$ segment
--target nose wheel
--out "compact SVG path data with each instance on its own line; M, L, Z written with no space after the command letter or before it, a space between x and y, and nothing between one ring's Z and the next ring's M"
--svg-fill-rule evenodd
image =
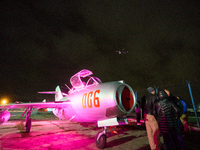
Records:
M107 135L107 127L104 127L104 130L102 132L98 132L96 136L96 146L100 149L102 149L106 147Z

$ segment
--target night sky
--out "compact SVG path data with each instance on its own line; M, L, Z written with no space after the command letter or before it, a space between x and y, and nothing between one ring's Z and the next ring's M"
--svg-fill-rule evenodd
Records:
M62 86L66 83L70 87L69 81L70 77L82 69L87 69L93 71L94 75L100 78L102 82L123 80L139 93L145 90L149 86L165 87L187 85L186 80L196 83L200 83L200 4L199 0L158 1L154 0L69 0L8 0L0 3L0 37L1 35L0 46L1 69L0 76L0 97L8 96L12 101L41 101L47 96L36 93L39 91L53 91L58 84ZM130 52L126 54L120 55L116 52L123 49Z

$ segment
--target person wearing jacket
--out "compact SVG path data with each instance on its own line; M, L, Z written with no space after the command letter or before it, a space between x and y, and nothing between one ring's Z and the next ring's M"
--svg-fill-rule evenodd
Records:
M145 127L146 125L147 134L151 150L160 150L160 134L157 121L156 120L153 114L153 108L154 102L156 98L155 93L155 89L152 87L148 87L147 90L147 95L145 97L145 101L143 101L141 106L143 110L144 115Z
M135 111L136 115L137 125L141 125L140 121L141 117L141 111L139 102L137 102L135 107Z
M164 89L164 90L167 94L169 99L174 100L172 101L176 104L180 111L179 113L179 117L177 119L178 130L178 134L177 134L180 145L183 150L184 150L184 143L183 138L180 127L180 121L181 123L180 118L183 113L184 113L184 109L183 104L182 104L180 99L179 98L172 95L169 91L169 90ZM172 142L171 141L170 145L171 143L171 150L174 146Z
M180 101L183 106L183 113L181 117L180 118L181 121L183 125L185 133L186 132L191 132L190 129L190 127L188 121L187 106L186 102L184 101L179 97L177 97Z
M176 149L177 150L181 150L181 148L177 135L178 135L178 131L177 118L179 118L182 111L181 111L171 98L167 94L164 90L159 90L157 95L158 97L158 98L154 103L153 114L154 112L155 117L158 122L159 129L161 134L162 134L164 142L164 146L165 150L170 150L170 140L172 140Z

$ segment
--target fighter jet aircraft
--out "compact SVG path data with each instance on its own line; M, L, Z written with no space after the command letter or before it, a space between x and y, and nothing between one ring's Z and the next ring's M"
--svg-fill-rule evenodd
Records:
M83 69L71 77L70 82L73 88L68 88L68 92L63 93L58 85L54 91L44 92L38 92L45 94L55 94L55 102L28 103L5 105L0 105L0 107L3 111L0 112L0 123L3 123L9 120L10 116L8 109L26 108L26 109L22 116L26 114L26 118L25 122L26 132L30 132L32 119L30 117L32 112L36 107L37 109L44 108L54 108L53 111L54 115L55 115L61 119L73 120L79 122L95 122L99 127L103 127L103 131L98 133L96 137L96 146L101 149L105 147L106 145L107 131L107 127L112 126L123 125L128 124L126 116L127 115L132 112L136 104L136 100L134 92L130 86L124 83L124 81L118 81L108 82L102 83L100 79L96 77L90 76L93 74L90 70Z

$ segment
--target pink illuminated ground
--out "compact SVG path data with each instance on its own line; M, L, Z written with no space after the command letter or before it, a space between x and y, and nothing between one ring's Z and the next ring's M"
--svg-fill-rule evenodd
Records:
M15 120L9 121L5 124L0 126L0 150L23 150L27 149L32 150L78 150L97 150L95 142L95 137L98 131L102 131L102 128L98 128L92 123L79 123L63 121L55 120L47 121L49 120L40 120L34 119L32 124L31 133L21 133L19 129L15 126L18 122L23 120ZM107 145L105 150L127 150L131 149L132 150L150 150L144 124L141 126L137 126L133 119L130 124L125 126L118 126L117 128L119 135L115 134L111 134L109 127L108 132ZM198 148L200 135L199 132L193 132L193 134L184 136L185 144L186 149L194 148Z
M0 149L4 150L17 149L22 149L20 150L29 149L41 149L39 150L57 149L61 150L63 149L67 150L71 149L94 150L98 149L95 144L95 137L97 132L103 130L100 128L96 128L95 124L89 123L77 123L55 120L57 121L33 121L32 127L30 133L21 133L16 127L16 123L20 121L8 121L7 123L0 127ZM107 149L117 149L115 150L122 149L125 145L129 149L137 149L141 147L147 147L148 143L146 134L146 130L135 129L135 130L131 127L128 128L118 127L119 137L115 134L111 136L110 129L108 129L109 135L107 139ZM139 141L144 141L141 146Z

